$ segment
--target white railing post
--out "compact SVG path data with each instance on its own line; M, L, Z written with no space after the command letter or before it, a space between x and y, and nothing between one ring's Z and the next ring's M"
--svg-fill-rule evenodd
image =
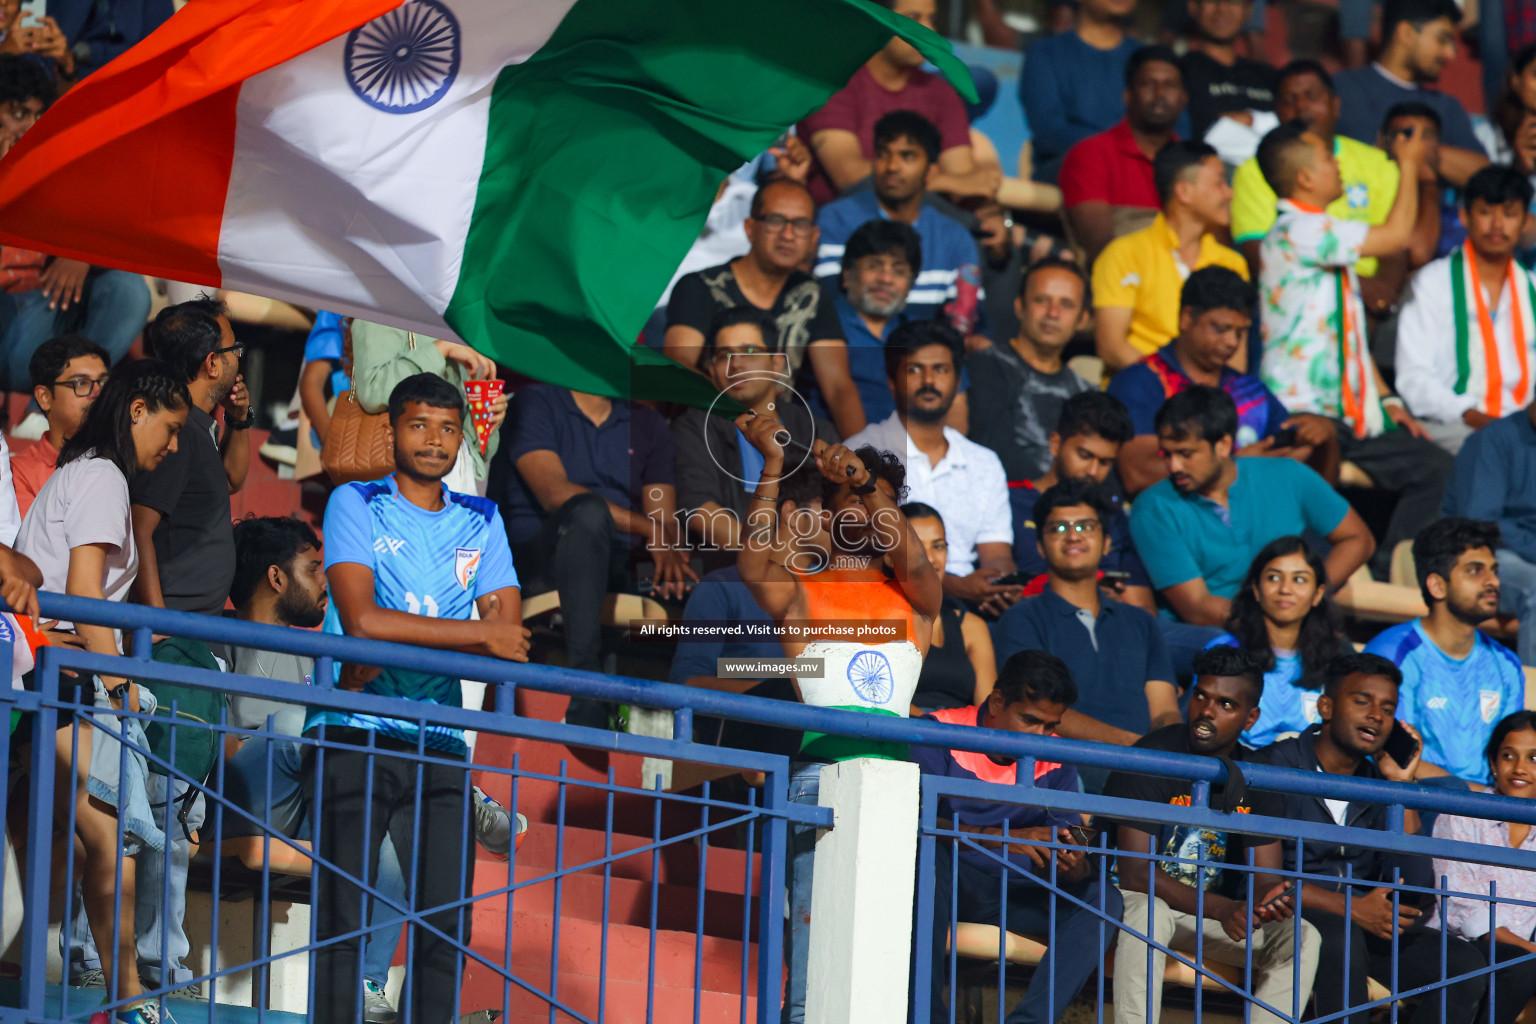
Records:
M805 1024L887 1024L907 1020L920 772L913 763L864 758L827 765L821 770L820 804L834 808L835 827L821 835L816 846Z

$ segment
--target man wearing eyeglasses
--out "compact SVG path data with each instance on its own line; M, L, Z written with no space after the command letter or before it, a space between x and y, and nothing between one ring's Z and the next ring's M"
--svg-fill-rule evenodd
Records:
M734 571L744 522L762 470L763 458L730 420L699 409L687 409L673 423L672 432L676 445L677 506L683 513L690 537L701 544L706 571L729 567ZM778 349L774 322L763 312L746 306L717 313L700 354L699 370L709 377L721 394L736 400L759 416L766 416L785 426L793 439L809 448L818 438L830 444L840 440L833 425L814 415L806 403L785 387L788 381L785 358Z
M230 496L244 485L250 461L249 429L255 420L239 366L244 347L236 341L222 301L202 297L164 309L144 330L146 347L186 380L193 404L177 450L167 456L156 470L136 477L131 488L134 535L141 562L135 586L135 600L153 606L216 615L223 610L235 570L235 553ZM221 438L213 417L221 407L225 414Z
M1078 702L1064 713L1056 732L1064 737L1130 745L1151 730L1180 721L1173 670L1156 619L1146 611L1113 599L1099 586L1099 566L1110 545L1105 527L1115 510L1096 483L1086 478L1071 478L1050 486L1035 504L1033 518L1037 526L1038 546L1046 565L1047 584L1041 595L1016 602L998 621L994 635L999 666L1022 650L1044 650L1064 660L1079 691ZM1108 772L1084 768L1080 771L1086 789L1097 793Z
M104 348L82 335L66 335L47 341L33 353L29 365L33 397L47 419L47 430L43 437L12 455L11 465L19 514L24 517L37 494L56 468L58 456L65 442L78 429L108 378L109 355Z
M680 277L668 301L664 353L681 364L694 368L714 317L725 309L747 306L763 311L777 324L777 347L784 355L791 378L809 377L824 396L839 432L846 437L867 423L849 369L845 338L830 300L807 270L819 236L814 218L815 206L803 183L778 177L759 187L744 226L751 248L747 254L729 262Z
M968 340L968 349L986 346L991 327L986 319L979 274L980 254L975 240L963 225L925 202L925 194L938 171L941 142L938 129L929 120L907 109L885 114L874 126L873 190L860 191L823 206L816 215L820 233L815 272L818 277L831 278L841 273L844 249L857 228L875 218L909 223L920 237L922 262L906 301L908 319L931 319L943 312Z

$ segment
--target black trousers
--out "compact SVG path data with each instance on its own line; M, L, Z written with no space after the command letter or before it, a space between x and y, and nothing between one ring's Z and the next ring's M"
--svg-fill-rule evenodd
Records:
M316 807L320 857L354 878L361 878L366 855L368 884L377 884L379 847L386 833L395 847L412 910L447 906L424 919L449 938L408 924L414 944L407 972L406 992L413 1024L452 1024L464 959L454 942L467 944L471 933L471 907L455 905L472 885L468 771L462 767L418 763L392 754L415 748L380 740L371 758L371 789L369 793L370 755L365 749L325 748L320 791ZM327 944L328 939L363 929L367 920L361 887L319 866L316 930L320 946L314 956L315 1020L321 1024L352 1024L360 1019L362 937ZM327 730L327 740L364 745L368 735L360 730ZM310 756L307 773L312 784L316 758Z
M1367 932L1342 916L1304 905L1302 916L1319 930L1321 941L1319 964L1313 987L1315 1015L1321 1016L1367 1003L1367 980L1371 975L1384 982L1391 976L1391 942ZM1413 988L1487 966L1486 954L1466 940L1447 936L1445 972L1441 974L1441 931L1416 925L1398 936L1397 978L1399 990ZM1442 1018L1439 991L1426 992L1404 1024L1467 1024L1485 1018L1478 1015L1487 990L1487 977L1477 977L1445 987L1445 1013ZM1343 1019L1350 1024L1367 1024L1370 1012L1363 1010ZM1348 961L1344 960L1346 935L1349 947Z
M1450 454L1431 441L1413 437L1401 428L1373 437L1358 440L1345 423L1336 421L1342 459L1353 463L1370 476L1377 486L1398 496L1382 541L1371 563L1372 572L1379 579L1386 579L1393 549L1400 540L1415 538L1419 530L1438 519L1442 493L1455 461Z
M601 672L601 608L607 592L629 589L629 546L616 538L616 526L604 499L589 491L573 497L548 516L538 535L514 547L514 557L526 594L544 592L553 587L559 593L566 634L569 668Z

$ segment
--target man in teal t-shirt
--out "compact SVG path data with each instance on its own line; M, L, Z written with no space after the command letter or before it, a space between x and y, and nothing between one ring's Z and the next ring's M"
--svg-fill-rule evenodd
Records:
M1169 476L1142 493L1132 509L1131 532L1153 586L1182 621L1220 627L1228 617L1230 603L1255 556L1267 543L1281 536L1311 533L1324 536L1332 547L1325 562L1330 585L1341 585L1374 552L1374 542L1364 522L1326 482L1307 466L1286 457L1234 458L1233 451L1238 416L1232 398L1219 389L1195 385L1168 399L1154 421Z

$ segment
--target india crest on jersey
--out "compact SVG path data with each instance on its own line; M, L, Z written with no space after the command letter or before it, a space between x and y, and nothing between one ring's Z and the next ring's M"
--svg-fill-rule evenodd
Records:
M1492 690L1483 689L1479 691L1481 717L1484 723L1490 724L1494 722L1500 707L1500 692Z
M481 548L457 548L455 552L455 578L463 590L470 590L477 574L481 559Z

